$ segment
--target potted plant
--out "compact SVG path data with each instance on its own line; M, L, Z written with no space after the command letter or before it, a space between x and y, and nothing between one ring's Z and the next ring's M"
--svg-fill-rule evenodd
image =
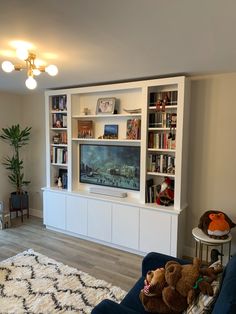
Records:
M8 177L11 183L15 188L16 190L11 193L10 202L10 210L15 210L28 209L29 207L28 200L28 196L27 192L23 190L23 187L28 185L31 182L24 179L23 166L23 161L20 157L20 148L28 143L30 138L30 133L31 127L26 127L23 129L21 129L19 124L6 128L2 128L2 133L0 134L0 138L5 142L9 144L13 147L13 152L12 157L8 156L4 158L2 163L6 168L9 172Z

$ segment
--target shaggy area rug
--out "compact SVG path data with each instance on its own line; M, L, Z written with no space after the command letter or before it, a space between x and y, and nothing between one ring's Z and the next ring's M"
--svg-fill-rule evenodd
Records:
M0 262L0 313L31 313L90 313L94 306L102 300L106 298L119 302L124 298L126 292L118 287L113 286L105 281L97 279L83 272L71 267L65 265L36 252L30 249L4 261Z

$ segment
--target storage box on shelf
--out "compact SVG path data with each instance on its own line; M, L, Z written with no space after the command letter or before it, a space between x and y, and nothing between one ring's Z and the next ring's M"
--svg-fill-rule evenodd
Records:
M178 241L178 235L181 229L184 210L187 206L186 195L186 170L187 164L186 153L187 139L184 134L187 129L183 117L188 120L185 104L188 88L186 77L176 77L164 79L148 80L124 83L50 91L46 91L47 143L47 186L44 190L44 222L47 227L80 237L88 239L142 254L152 250L174 255L178 255L180 248ZM154 188L166 177L173 179L175 196L173 207L158 206L155 201ZM90 193L92 184L109 184L108 189L110 196ZM84 144L96 146L95 152L87 164L82 163ZM58 189L54 179L62 173L63 168L67 176L67 189ZM55 113L66 115L67 128L54 128ZM66 100L66 107L62 110L56 107L56 113L52 105L54 97L64 96ZM139 166L134 161L130 164L133 156L127 157L126 153L133 147L139 148L135 152L139 161ZM115 188L127 193L127 197L121 199L111 194ZM152 182L153 196L150 197L147 186L148 182ZM122 155L122 165L117 165L117 158L114 153ZM105 146L107 154L107 159L101 156ZM61 139L61 132L65 132L66 141ZM108 102L108 110L101 107ZM55 152L60 156L55 163ZM66 151L66 160L62 155ZM86 180L81 176L84 172ZM134 179L138 177L138 185ZM53 217L59 213L60 217ZM162 105L158 102L163 99ZM52 149L54 153L50 156Z

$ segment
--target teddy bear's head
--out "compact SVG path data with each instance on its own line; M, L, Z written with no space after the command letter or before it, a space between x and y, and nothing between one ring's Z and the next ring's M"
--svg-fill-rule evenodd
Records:
M144 282L144 293L147 295L161 295L161 294L166 282L165 279L165 269L163 268L158 268L158 269L150 271L147 272L146 278Z
M152 313L171 313L171 311L167 305L164 302L162 298L162 292L164 287L166 283L165 276L165 269L163 268L159 268L155 270L153 270L148 272L144 281L144 287L141 291L139 296L142 303L145 309L145 311Z

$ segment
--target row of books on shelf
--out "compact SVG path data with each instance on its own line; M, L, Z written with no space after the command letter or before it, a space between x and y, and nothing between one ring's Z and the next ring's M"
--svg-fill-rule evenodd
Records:
M155 105L159 101L160 103L164 103L165 101L165 106L172 105L177 105L178 91L176 90L172 91L168 91L152 92L149 93L149 104L150 106Z
M52 106L52 110L61 111L66 111L67 109L67 96L65 95L58 95L56 96L52 96L52 104L51 102Z
M67 133L66 131L63 131L56 133L52 136L52 140L53 144L67 144Z
M149 113L149 127L152 128L174 128L176 127L177 115L176 113L172 113L164 112L156 111L158 112L153 112Z
M175 174L175 156L167 154L149 154L148 157L147 166L148 172L154 172L170 174Z
M66 128L67 126L67 114L65 113L53 113L52 116L52 124L53 128Z
M176 137L174 132L159 132L149 131L148 136L148 148L157 149L170 149L174 150L176 147Z
M63 164L67 164L67 157L68 159L67 149L65 148L56 147L52 147L51 154L51 161L52 163Z

